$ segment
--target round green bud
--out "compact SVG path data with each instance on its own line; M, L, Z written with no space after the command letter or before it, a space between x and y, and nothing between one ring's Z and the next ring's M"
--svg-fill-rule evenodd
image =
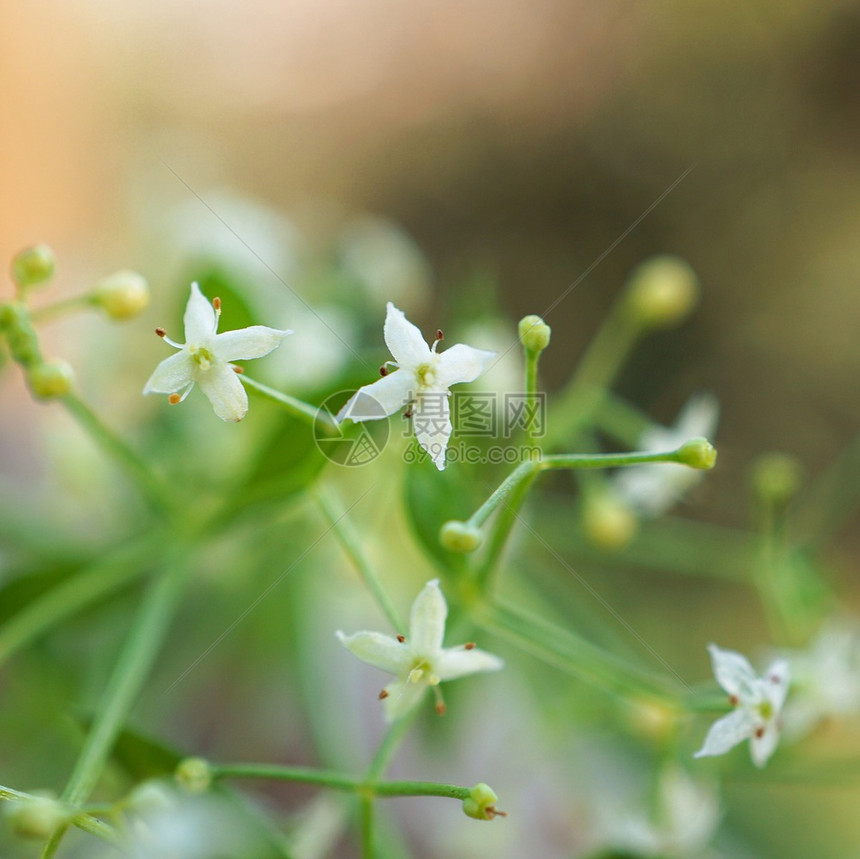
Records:
M148 306L150 299L150 291L146 279L138 273L130 270L121 270L101 280L96 286L92 294L93 302L102 307L111 318L117 320L124 320L135 316Z
M30 321L29 313L25 305L20 302L12 302L0 306L0 329L5 333L12 357L24 367L29 367L42 362L37 335Z
M71 390L74 383L74 373L71 366L67 362L60 360L38 363L30 367L27 372L27 381L33 395L40 399L51 399L66 396Z
M480 820L491 820L496 816L504 816L504 812L499 812L495 807L498 798L494 791L485 783L479 783L472 788L468 797L463 800L463 811L469 817Z
M175 779L182 788L191 793L204 793L210 786L213 778L210 765L206 760L198 757L192 757L182 760L178 765L175 772Z
M46 795L17 800L10 802L6 811L6 816L14 833L20 837L41 840L49 838L56 829L68 821L71 811L51 797Z
M626 287L626 307L633 319L645 329L667 328L679 323L691 312L698 300L700 290L698 278L690 266L680 258L664 255L652 258L639 265L632 273Z
M528 315L521 319L518 326L519 339L524 348L529 352L540 353L549 345L551 337L551 329L539 315Z
M762 455L753 466L753 485L756 492L762 499L776 505L783 505L788 503L799 489L802 481L803 471L802 464L793 456L782 453L775 452Z
M442 546L449 551L465 554L475 551L482 544L483 536L479 529L459 520L450 520L444 524L440 530L439 538Z
M706 438L695 438L684 443L678 451L678 462L696 469L709 470L713 468L717 459L717 451Z
M40 284L50 280L54 273L55 259L52 249L43 243L25 249L16 254L12 261L11 272L13 280L20 288L24 288Z
M638 526L638 521L633 511L610 492L600 492L589 497L585 504L582 523L585 536L594 546L611 551L620 549L627 545L636 533Z

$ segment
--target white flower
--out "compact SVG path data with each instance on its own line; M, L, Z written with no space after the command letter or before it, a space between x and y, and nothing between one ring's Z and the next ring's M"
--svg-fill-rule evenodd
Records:
M736 652L722 649L712 644L708 647L716 680L730 696L730 702L735 709L712 725L702 747L693 757L720 755L744 740L749 739L752 760L757 767L763 767L776 748L781 728L781 713L789 685L789 666L787 660L779 659L772 663L763 677L757 677L747 658Z
M433 688L437 698L437 712L445 712L438 688L440 683L480 671L499 670L503 664L502 660L469 644L451 648L442 648L448 607L436 579L426 584L415 600L411 609L409 636L394 637L374 632L363 631L348 636L339 630L336 634L341 643L360 659L376 667L395 675L397 679L386 686L380 696L385 702L386 720L392 721L404 715L416 705L428 687Z
M855 622L845 619L826 622L807 650L782 652L791 664L793 690L791 699L786 706L784 715L785 733L795 739L807 733L823 720L834 717L843 717L860 712L860 630Z
M452 429L448 399L450 385L473 381L481 374L495 353L457 344L439 355L436 351L440 337L429 348L417 327L408 321L403 313L389 301L384 328L384 338L398 369L393 372L385 372L380 380L359 389L336 416L339 421L348 418L354 421L374 420L386 417L413 402L412 416L416 438L423 449L429 454L439 470L445 468L445 453Z
M201 293L197 283L192 283L190 296L184 316L186 344L178 344L166 337L162 329L156 331L167 343L180 351L160 363L144 387L143 394L155 393L170 394L170 403L182 402L196 382L211 403L217 416L226 421L236 422L244 417L248 409L247 394L230 362L262 357L276 348L291 331L279 330L262 325L216 334L221 303L216 299L215 307Z
M598 806L597 813L598 819L603 818L604 841L617 850L629 851L638 856L659 857L666 859L672 857L704 857L719 823L720 813L716 793L712 785L698 783L677 766L670 766L660 774L657 786L657 797L646 814L641 808L620 808L611 802L608 809Z
M702 478L703 472L684 465L672 463L657 463L625 468L613 478L614 486L620 497L631 507L642 515L652 517L661 515L678 501L680 497ZM698 394L689 400L680 414L674 427L668 428L656 425L643 432L637 444L642 451L667 451L674 450L690 439L702 437L712 440L719 416L719 404L711 394Z

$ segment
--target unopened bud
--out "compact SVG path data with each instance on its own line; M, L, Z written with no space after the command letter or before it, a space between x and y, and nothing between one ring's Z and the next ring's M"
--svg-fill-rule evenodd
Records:
M631 727L638 735L653 741L659 741L664 740L671 736L678 723L678 711L664 702L651 699L643 699L637 698L628 702L630 706L629 717Z
M14 281L21 289L47 282L53 276L55 261L54 253L50 247L44 244L40 244L22 250L13 258L11 266L11 274Z
M175 779L182 788L191 793L204 793L212 783L212 773L209 763L204 759L197 757L183 759L178 765L175 772Z
M94 303L102 307L111 318L117 320L124 320L135 316L148 306L150 298L150 292L146 279L141 275L131 270L121 270L105 278L98 283L93 292L92 297Z
M473 552L481 545L483 538L480 529L458 520L450 520L444 524L440 530L439 538L442 545L447 550L463 554Z
M803 468L800 462L791 455L780 453L769 453L761 456L754 465L753 474L753 483L756 493L764 500L774 505L781 506L787 504L799 489L802 481Z
M30 367L27 372L27 381L33 395L40 399L51 399L65 396L70 392L74 383L74 373L71 366L66 362L60 359L36 364Z
M498 798L494 791L485 783L479 783L472 788L468 797L463 800L463 811L469 817L480 820L491 820L497 816L506 816L503 812L499 812L495 806Z
M691 312L699 298L699 281L694 271L685 261L673 256L664 255L655 257L639 265L632 273L626 288L626 303L629 313L638 324L646 329L657 329L670 327L680 322Z
M678 461L683 464L696 469L709 470L713 468L717 459L717 450L706 438L695 438L684 443L678 451Z
M522 318L519 323L518 330L520 342L528 352L539 353L546 349L550 342L551 336L551 329L539 315L529 315Z
M6 816L12 829L18 837L44 840L50 837L56 829L66 823L70 815L68 809L49 796L35 796L10 802L6 812Z
M600 492L590 496L586 501L583 513L583 527L586 538L594 545L610 551L620 549L627 545L635 534L638 527L638 521L633 511L611 492Z

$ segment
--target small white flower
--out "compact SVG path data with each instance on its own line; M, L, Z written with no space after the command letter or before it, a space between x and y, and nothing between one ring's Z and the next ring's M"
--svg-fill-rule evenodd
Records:
M447 605L436 579L426 584L415 600L411 610L409 636L394 637L374 632L363 631L347 636L340 630L336 634L343 645L360 659L376 667L395 675L397 679L386 686L380 696L385 702L386 719L390 722L404 715L416 705L429 686L433 688L437 698L437 712L444 712L444 706L438 689L439 683L477 672L497 670L503 666L502 660L469 644L451 648L443 648Z
M730 702L735 709L712 725L702 747L693 757L711 756L723 754L745 739L749 739L751 757L756 767L763 767L776 748L781 728L781 713L789 687L789 666L787 660L779 659L772 663L763 677L757 677L747 658L736 652L722 649L711 643L708 647L716 680L730 696Z
M336 416L339 421L348 418L356 422L386 418L411 402L415 434L420 445L428 453L439 470L445 468L445 453L452 429L448 399L451 385L472 381L480 375L495 353L457 344L440 354L436 350L441 336L429 348L417 327L408 321L403 313L389 301L384 328L384 338L398 368L393 372L384 372L382 378L359 389Z
M703 472L683 465L671 463L657 463L625 468L613 478L614 486L620 497L631 507L643 516L656 517L667 511L693 486L702 478ZM719 404L711 394L700 394L690 398L680 414L674 427L668 428L656 425L643 432L637 444L642 451L668 451L676 449L690 439L702 437L712 439L717 425L719 414Z
M785 734L795 739L809 732L820 722L829 718L848 716L860 712L860 629L856 623L845 618L826 622L807 649L802 651L785 651L782 655L790 661L792 676L792 697L784 709Z
M237 422L244 417L248 409L247 394L230 362L236 360L247 360L261 357L274 350L291 331L279 330L262 325L216 334L221 303L216 299L215 307L201 293L197 283L192 283L190 296L184 316L185 344L176 343L165 336L162 328L156 331L167 343L180 351L160 363L144 387L143 394L157 393L170 394L170 403L182 402L196 382L211 403L217 416L225 421Z

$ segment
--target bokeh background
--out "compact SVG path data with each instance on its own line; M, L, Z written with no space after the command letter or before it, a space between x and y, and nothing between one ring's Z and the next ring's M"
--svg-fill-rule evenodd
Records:
M174 290L189 278L189 249L212 242L283 301L283 327L303 310L279 277L314 301L332 287L314 281L314 270L359 232L388 221L403 231L394 241L405 267L378 273L378 282L398 282L423 329L493 302L509 320L546 310L572 284L578 284L547 316L555 335L542 367L549 388L561 387L634 265L656 252L687 258L703 282L702 306L683 330L646 341L620 379L619 391L657 418L670 423L691 392L711 390L721 399L720 466L698 492L690 515L733 527L747 526L749 466L763 449L793 452L814 476L853 438L860 423L860 401L854 396L860 307L860 6L848 0L662 0L631 2L476 0L472 2L263 2L39 0L0 5L0 201L0 260L39 240L52 244L60 260L53 295L73 294L114 268L133 267L148 276L156 295L152 324L176 318ZM17 481L37 480L41 464L28 430L41 414L16 378L6 377L0 418L2 468ZM831 552L843 594L856 607L857 539L846 526ZM799 798L789 791L770 811L781 820L792 811L850 806L857 793L823 791ZM127 338L62 324L45 331L56 352L92 354L92 337ZM746 817L751 832L770 829L780 847L772 855L811 855L809 846L778 835L782 823ZM135 344L82 382L98 401L100 382L138 357ZM741 605L734 624L748 643L762 640L755 610ZM706 676L704 650L687 657L690 676ZM136 380L124 406L141 410ZM332 320L346 332L354 322L347 314ZM382 306L388 294L356 299ZM675 595L681 586L663 581L658 585ZM703 612L701 593L688 611ZM161 357L158 343L139 348Z

